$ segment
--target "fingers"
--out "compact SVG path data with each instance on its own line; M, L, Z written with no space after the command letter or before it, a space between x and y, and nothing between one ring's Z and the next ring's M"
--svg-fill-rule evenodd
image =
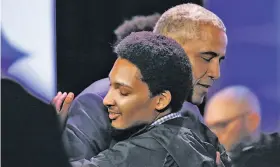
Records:
M61 112L60 110L61 114L67 114L71 104L74 99L74 95L71 91L70 94L69 92L65 99L61 110Z
M56 108L56 102L58 98L62 93L59 91L56 96L52 99L51 104L55 109L58 113L59 111L60 110Z
M59 112L60 112L61 107L63 102L65 99L67 95L67 93L65 92L62 94L58 95L58 96L55 103L55 107L58 113Z
M57 113L59 113L63 102L67 95L67 94L65 91L63 94L60 92L57 93L57 94L53 99L51 103L54 107Z
M74 94L71 92L67 94L65 91L63 94L60 92L58 92L56 96L55 96L51 102L52 106L54 106L58 115L61 127L63 129L65 125L67 119L68 113L68 111L74 99Z
M61 111L60 110L59 115L60 123L63 130L67 119L69 109L73 100L74 100L74 95L71 91L66 97L63 103L63 105Z
M63 94L59 91L56 96L52 99L51 104L54 105L59 95L61 94Z

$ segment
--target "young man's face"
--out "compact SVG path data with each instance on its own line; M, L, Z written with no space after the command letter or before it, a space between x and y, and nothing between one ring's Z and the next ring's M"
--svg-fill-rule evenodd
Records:
M201 104L205 95L207 94L208 90L213 84L214 81L220 77L220 63L224 58L226 51L227 41L227 37L225 32L213 26L209 25L201 25L200 27L201 35L201 39L189 40L182 46L187 54L190 60L192 67L193 72L194 80L195 81L201 78L198 83L194 87L192 98L192 102L195 104Z
M147 84L141 80L141 74L138 68L133 64L126 59L118 58L115 63L109 75L110 83L110 87L109 91L103 101L104 105L108 107L109 117L112 121L111 126L117 129L127 129L138 125L151 123L157 116L157 112L155 112L157 105L157 96L151 98L149 89Z

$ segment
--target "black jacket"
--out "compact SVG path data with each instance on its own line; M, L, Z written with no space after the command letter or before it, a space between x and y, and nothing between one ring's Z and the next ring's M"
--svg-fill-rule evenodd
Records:
M279 133L274 133L272 134L263 134L261 135L261 139L257 142L251 145L244 148L240 149L240 151L235 151L231 156L233 167L280 167L280 137Z
M123 167L129 166L138 167L158 167L156 166L165 167L170 166L174 167L178 166L183 167L205 167L216 166L216 154L217 148L214 146L218 144L212 133L208 133L209 129L198 121L190 117L180 117L165 122L165 123L137 133L137 135L132 135L129 139L119 142L109 149L105 150L89 160L82 159L82 160L71 162L74 167ZM227 156L224 152L222 158L225 162L225 166L229 166ZM204 135L206 134L211 136L209 140L205 140L210 137Z

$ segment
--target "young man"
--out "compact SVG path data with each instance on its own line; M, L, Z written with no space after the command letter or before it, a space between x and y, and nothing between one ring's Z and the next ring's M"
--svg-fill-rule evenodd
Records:
M222 21L215 14L200 6L192 4L182 4L174 7L165 12L160 18L155 27L154 32L173 38L182 46L190 60L192 67L195 84L193 95L186 99L181 112L184 115L191 116L197 120L199 116L199 112L197 108L194 104L200 104L209 89L216 79L220 78L220 64L224 57L226 51L227 41L226 30ZM95 136L99 134L105 134L109 127L105 122L106 119L103 107L101 103L102 99L98 96L99 102L96 97L91 99L88 98L80 99L80 105L75 105L77 109L90 104L96 104L96 107L91 109L85 110L81 109L79 113L87 113L79 117L75 117L70 111L69 119L67 123L67 130L71 129L71 131L81 137L77 137L80 145L76 152L80 157L91 158L88 153L91 147L101 140L97 140ZM216 137L210 132L200 136L200 137L215 146L215 147L221 154L222 160L227 161L227 156L217 141ZM104 135L102 139L103 140L109 141L110 136ZM96 115L97 111L102 114ZM73 145L76 143L72 143L68 145ZM92 94L91 96L97 96Z
M109 75L110 84L110 88L102 103L107 107L113 131L119 141L111 147L89 160L80 160L72 163L73 167L84 166L97 166L101 167L122 166L154 166L215 166L216 150L211 144L199 139L200 130L194 121L187 117L182 117L178 112L181 108L186 96L192 92L192 75L191 66L184 51L178 43L171 39L151 32L140 32L133 33L120 42L117 46L115 50L118 56Z
M109 89L109 79L107 78L98 80L89 86L75 98L69 110L69 114L64 112L60 112L62 117L66 118L68 115L68 121L66 125L66 129L64 135L64 140L65 148L68 154L70 161L84 158L88 159L102 151L108 148L112 139L111 135L109 132L110 128L110 124L109 120L108 115L102 101ZM145 31L152 31L152 30L160 16L158 13L152 15L146 16L134 16L131 20L127 20L117 28L114 32L116 36L116 43L118 43L128 35L132 32ZM56 105L57 110L59 110L60 106L67 95L59 92L57 96L54 100L57 102ZM72 97L68 98L73 99L73 94L70 94Z

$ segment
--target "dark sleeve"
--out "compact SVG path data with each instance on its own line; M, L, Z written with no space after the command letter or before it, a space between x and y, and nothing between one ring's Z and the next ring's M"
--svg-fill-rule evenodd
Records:
M65 146L66 151L68 154L70 161L74 161L80 159L89 159L97 154L102 151L108 148L111 140L109 132L110 122L102 101L103 99L99 96L95 94L91 93L87 93L77 97L73 102L70 108L65 130L63 135L63 139Z
M164 160L166 156L167 152L159 143L152 139L142 138L137 139L133 139L132 141L128 141L120 142L115 145L111 148L104 151L89 160L84 159L77 161L71 163L73 167L125 167L129 166L136 167L152 167L163 166Z

